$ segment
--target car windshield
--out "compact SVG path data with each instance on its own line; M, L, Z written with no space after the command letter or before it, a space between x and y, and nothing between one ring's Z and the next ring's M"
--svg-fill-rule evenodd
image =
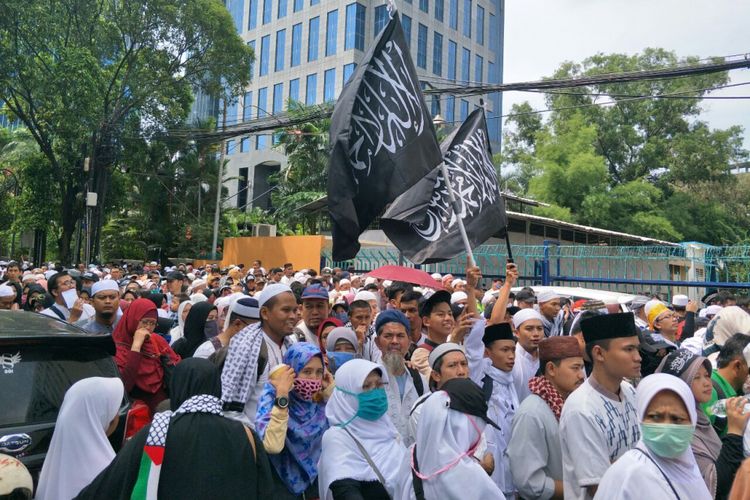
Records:
M111 357L101 349L84 347L71 348L63 346L29 346L23 345L19 347L0 346L0 399L2 407L0 414L0 427L24 424L51 422L55 421L65 393L70 386L81 379L94 376L109 377L119 376L115 365Z

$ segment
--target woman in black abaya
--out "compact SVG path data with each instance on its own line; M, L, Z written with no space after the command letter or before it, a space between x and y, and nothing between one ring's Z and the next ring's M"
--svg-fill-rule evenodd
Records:
M180 362L174 369L171 391L171 408L174 413L168 423L168 429L163 447L163 461L158 478L157 494L159 499L210 498L271 498L273 485L269 462L261 441L254 433L239 422L221 416L221 388L220 373L217 367L205 359L191 358ZM144 478L148 478L148 460L144 460L144 449L150 430L148 426L135 435L123 448L110 465L95 478L76 498L81 499L118 499L145 498L152 493Z

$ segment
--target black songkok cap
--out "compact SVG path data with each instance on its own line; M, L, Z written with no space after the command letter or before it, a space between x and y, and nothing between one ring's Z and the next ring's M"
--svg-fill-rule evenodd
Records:
M482 339L485 346L488 347L496 340L515 340L511 327L508 323L500 323L487 326L485 329L484 334Z
M443 384L440 390L447 392L450 398L449 407L453 410L480 418L490 425L500 430L499 426L487 416L488 406L481 388L470 379L462 378L455 378L447 381Z
M589 343L607 339L637 336L633 312L598 315L582 320L580 324L585 343Z

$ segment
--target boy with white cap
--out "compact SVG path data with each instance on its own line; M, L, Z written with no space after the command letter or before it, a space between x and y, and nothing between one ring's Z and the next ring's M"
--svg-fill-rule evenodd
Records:
M535 376L540 366L538 351L539 342L546 336L543 326L544 320L541 314L533 309L522 309L514 315L512 321L518 340L515 349L516 360L512 372L514 384L520 403L531 393L528 387L528 381Z
M537 302L539 305L539 312L541 313L545 337L560 335L563 333L564 313L561 308L561 296L556 292L552 290L546 290L537 294Z

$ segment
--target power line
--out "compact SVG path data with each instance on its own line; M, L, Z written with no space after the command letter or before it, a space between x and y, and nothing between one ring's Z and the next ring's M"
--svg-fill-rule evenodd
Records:
M604 84L685 77L750 67L750 58L744 56L739 60L688 65L652 70L615 73L563 79L553 79L519 83L450 87L427 89L422 92L427 95L450 94L457 96L467 96L510 91L542 91L561 88L573 88ZM261 117L219 130L209 131L198 131L194 129L173 129L167 132L168 136L216 141L294 126L330 117L333 111L333 103L327 103L306 108L293 114L285 113ZM629 100L660 98L652 95L629 97L619 101L586 104L574 107L615 104ZM551 109L532 112L537 113L555 111ZM531 114L531 111L519 114ZM721 87L716 87L708 90L714 90ZM705 91L698 88L697 92ZM572 109L565 107L560 109Z

